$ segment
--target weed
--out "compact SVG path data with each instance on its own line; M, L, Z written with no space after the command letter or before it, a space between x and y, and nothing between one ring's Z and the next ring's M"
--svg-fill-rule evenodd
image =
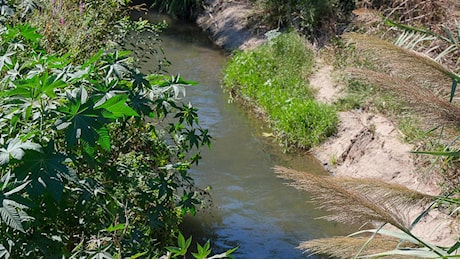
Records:
M235 98L246 101L250 106L260 107L265 111L267 119L272 124L281 143L302 148L307 148L320 143L327 137L335 133L338 121L337 116L333 107L313 101L314 92L308 84L307 77L311 74L313 67L313 52L305 46L304 39L292 32L276 37L271 41L255 50L243 53L236 53L233 58L227 65L224 71L224 82L226 90Z

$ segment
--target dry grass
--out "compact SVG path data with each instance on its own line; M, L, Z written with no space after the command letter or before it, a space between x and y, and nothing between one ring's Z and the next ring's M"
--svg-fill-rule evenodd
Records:
M364 244L368 241L368 237L348 237L341 236L337 237L317 239L304 242L301 243L298 248L316 255L327 255L333 258L350 259L355 257L356 253L360 251ZM361 255L370 255L392 250L398 246L398 240L376 235L368 244L361 253ZM397 258L398 256L392 254L391 258ZM407 259L407 256L402 257Z
M425 86L434 94L442 98L448 99L450 92L453 72L433 60L427 56L399 47L389 42L373 36L368 36L363 34L353 33L345 34L343 38L355 45L357 50L364 56L367 57L380 67L383 71L392 76L400 78L411 82L420 86Z
M460 108L458 104L458 90L452 103L449 102L452 85L452 77L459 78L452 71L429 57L397 46L389 42L377 37L354 33L350 33L343 36L355 47L354 58L361 62L351 61L355 64L346 64L353 67L345 70L349 78L376 88L377 100L389 99L387 95L379 95L383 93L391 93L390 102L396 101L392 111L386 108L385 112L392 112L390 116L396 119L402 119L406 117L417 118L416 128L425 133L415 137L414 141L418 142L416 150L426 150L430 151L447 149L451 150L457 150L457 144L451 141L457 139L460 122ZM436 169L433 173L434 166L431 157L423 156L418 165L421 170L425 169L432 175L444 180L444 186L449 187L458 184L458 164L448 163L448 157L445 164L442 160L436 162ZM439 136L426 132L432 129L438 129L441 125ZM406 131L414 131L410 127ZM401 110L400 104L405 107Z
M428 25L442 21L444 21L451 13L451 8L449 8L455 0L405 0L383 1L362 0L357 3L357 7L371 8L378 9L385 17L398 19L397 20L402 23L408 23L415 24L413 23Z
M350 78L367 82L377 87L382 90L389 91L398 97L407 105L411 107L426 119L432 120L431 123L438 124L447 124L457 126L460 124L460 107L452 103L448 102L448 98L439 98L430 91L413 82L383 73L362 69L351 68L346 70L347 74Z
M400 185L386 183L382 181L373 179L359 179L340 177L323 177L279 166L275 166L275 171L281 179L295 180L289 185L301 190L308 191L312 196L312 200L321 205L319 206L332 214L323 218L343 223L360 224L371 222L389 223L401 230L409 231L410 221L407 216L407 211L416 207L422 207L435 199L431 196L417 192Z

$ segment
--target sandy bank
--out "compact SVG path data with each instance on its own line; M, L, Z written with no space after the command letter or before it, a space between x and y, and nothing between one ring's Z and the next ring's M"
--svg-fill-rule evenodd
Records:
M409 153L412 149L411 145L402 142L402 136L395 123L383 116L365 111L355 111L339 112L340 123L338 133L320 146L312 149L312 152L334 176L346 176L360 178L375 178L392 183L397 183L418 191L434 195L439 193L437 186L428 176L424 176L418 172L413 156ZM264 42L265 38L262 33L256 35L248 26L248 18L251 14L251 7L249 3L242 1L208 0L206 9L197 20L197 24L210 35L216 44L229 51L237 49L243 50L252 48ZM459 235L458 229L453 227L456 220L438 211L433 210L423 219L422 223L416 226L414 233L438 245L451 246ZM333 67L318 60L317 70L310 79L310 84L319 91L317 99L323 102L332 102L342 94L342 86L332 80Z

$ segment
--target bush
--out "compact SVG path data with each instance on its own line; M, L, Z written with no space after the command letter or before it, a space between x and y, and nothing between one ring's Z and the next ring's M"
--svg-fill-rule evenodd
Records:
M0 7L6 8L11 11L0 14L8 25L25 22L36 28L38 32L43 36L41 43L44 49L50 54L60 54L58 55L70 54L69 58L81 62L91 56L101 48L114 48L123 40L127 32L135 25L129 20L128 13L128 6L129 0L123 0L119 1L113 0L106 1L100 0L52 0L48 1L42 0L35 1L23 0L7 0L5 5Z
M180 78L156 74L144 75L128 64L127 53L100 51L81 65L72 65L67 56L53 55L40 48L40 35L34 27L18 24L1 30L0 67L0 232L0 256L17 258L106 257L120 257L140 256L157 257L165 253L165 246L173 244L183 215L195 212L195 206L200 203L197 190L187 170L200 160L199 147L211 144L207 130L199 127L196 108L178 102L185 81Z
M203 1L201 0L153 0L152 7L156 8L161 12L169 14L177 17L183 19L188 19L192 20L196 18L202 9Z
M313 52L305 46L304 40L294 32L280 35L266 44L253 51L236 53L224 70L224 83L227 89L235 96L244 99L249 99L251 104L264 109L282 141L287 144L305 148L318 144L336 131L338 120L333 108L313 101L314 93L308 85L307 76L311 73L313 65Z
M255 19L263 19L264 21L277 26L283 26L293 27L303 34L308 36L312 39L317 38L321 38L329 34L339 33L345 27L340 25L348 22L352 11L355 7L355 1L351 0L299 0L301 1L293 0L286 1L282 0L254 0L257 5L262 9L261 16Z

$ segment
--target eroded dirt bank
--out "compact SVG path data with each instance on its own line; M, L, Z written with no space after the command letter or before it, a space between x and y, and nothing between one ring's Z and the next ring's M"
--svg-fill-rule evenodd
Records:
M347 176L359 178L375 178L392 183L397 183L418 191L434 195L439 193L438 186L428 177L418 172L414 158L410 153L413 147L403 142L401 134L394 122L380 115L364 111L355 110L339 113L340 124L338 133L320 146L311 151L333 176ZM210 37L216 44L229 51L237 49L243 50L252 48L264 42L265 38L262 32L256 33L248 26L248 18L252 13L250 4L243 1L206 0L207 7L197 20L197 24L210 35ZM414 230L415 234L439 245L450 246L454 243L459 233L459 229L455 227L456 220L438 211L433 210L423 219L422 224L418 224ZM319 91L317 99L323 102L333 102L341 95L343 87L333 80L333 67L318 59L317 64L317 70L310 79L310 84ZM417 215L418 211L412 214Z

